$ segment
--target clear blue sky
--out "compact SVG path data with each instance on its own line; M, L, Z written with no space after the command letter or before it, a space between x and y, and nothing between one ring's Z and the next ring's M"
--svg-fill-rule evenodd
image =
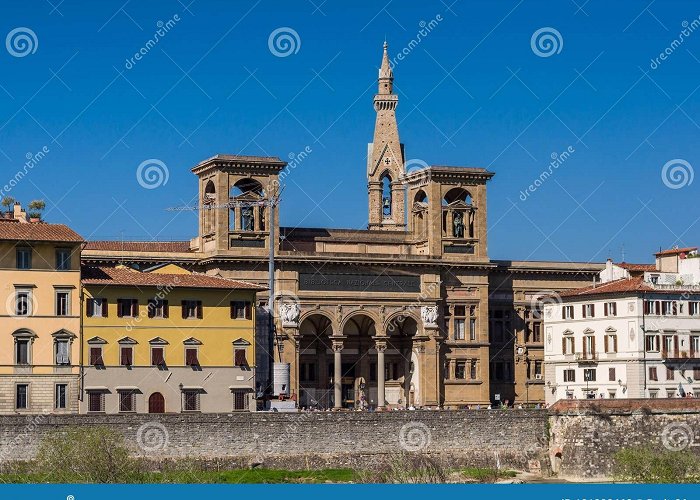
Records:
M0 187L22 167L26 154L47 147L50 153L9 193L22 201L44 197L49 221L67 223L90 239L188 239L196 234L195 214L165 212L165 207L194 204L198 184L189 169L199 161L217 153L287 156L310 146L312 153L288 178L282 209L283 226L366 227L366 144L371 140L374 123L372 101L383 40L388 39L392 58L417 36L421 21L443 19L395 68L400 133L408 157L429 163L486 167L498 174L489 185L489 251L493 258L599 261L611 256L619 261L624 244L628 261L647 261L660 246L700 244L697 203L700 179L680 189L668 189L662 178L662 169L669 160L680 159L700 167L700 29L693 32L654 70L650 63L680 35L683 22L699 18L700 5L693 1L616 2L592 0L528 1L356 1L349 4L321 0L277 1L103 1L36 1L4 3L0 23L2 39L18 26L32 29L38 41L35 52L17 58L0 45ZM140 186L135 175L139 164L153 157L168 166L168 183L150 191ZM562 36L561 52L540 58L531 47L531 35L541 28L555 28ZM270 34L281 27L290 27L299 35L298 53L276 57L267 45ZM521 193L547 168L552 155L570 147L576 151L546 182L522 201ZM126 61L153 37L158 24L176 16L181 20L129 70Z

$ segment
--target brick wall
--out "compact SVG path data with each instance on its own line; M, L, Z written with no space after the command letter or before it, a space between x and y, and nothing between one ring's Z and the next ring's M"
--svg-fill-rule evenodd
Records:
M31 420L26 417L0 417L0 461L27 460L32 458L42 437L47 433L71 426L106 425L121 432L136 455L155 460L188 457L212 463L246 467L252 462L262 462L267 466L291 468L368 465L387 458L390 454L405 451L422 451L448 460L451 465L478 466L493 466L500 462L501 467L527 468L530 460L547 456L546 440L547 414L542 411L426 411L373 414L369 413L307 413L295 414L245 413L225 415L184 415L38 416Z

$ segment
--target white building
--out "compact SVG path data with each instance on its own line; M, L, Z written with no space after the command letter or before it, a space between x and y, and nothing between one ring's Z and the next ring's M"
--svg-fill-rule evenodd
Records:
M700 398L700 257L696 248L674 249L656 254L656 265L613 264L610 260L600 275L600 281L588 287L569 291L553 297L544 305L546 402L552 403L560 399L609 398L668 398L694 395Z

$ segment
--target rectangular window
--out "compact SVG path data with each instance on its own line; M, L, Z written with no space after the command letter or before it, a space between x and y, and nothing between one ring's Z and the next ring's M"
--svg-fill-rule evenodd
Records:
M658 335L648 335L646 338L646 352L660 352L660 339Z
M568 336L563 338L562 342L563 348L563 354L568 355L574 354L575 350L575 340L573 336Z
M652 399L657 399L658 397L658 391L656 390L650 390L649 393L649 398Z
M606 303L604 306L604 313L606 317L610 316L615 317L613 316L617 316L617 303L615 302L609 302L611 303Z
M151 365L160 367L165 366L164 351L164 347L151 347Z
M535 322L531 324L532 328L532 342L537 343L541 343L542 341L541 330L542 324L539 322Z
M56 269L60 271L66 271L71 270L71 249L56 249Z
M700 368L699 366L695 366L693 369L693 379L697 381L700 381Z
M591 318L595 317L595 304L586 304L582 306L582 310L583 318Z
M159 299L152 299L148 301L148 318L154 318L165 319L169 318L169 309L167 300Z
M231 307L231 319L235 319L250 320L252 317L252 303L248 301L234 301L230 303Z
M32 294L31 290L23 290L17 289L15 296L15 315L20 316L30 316L32 313Z
M461 380L466 378L466 362L464 361L457 361L455 365L455 379Z
M239 367L247 367L248 363L246 357L246 348L234 348L234 366Z
M119 412L135 412L135 395L134 391L130 390L124 391L119 391Z
M135 318L139 316L139 305L137 299L117 299L117 313L118 317Z
M543 371L542 369L543 365L543 361L538 360L534 362L534 371L535 379L537 380L541 380L543 375Z
M565 369L563 372L563 378L564 382L575 382L575 370L573 369Z
M454 334L455 340L465 340L465 319L460 318L454 320L454 330L455 328Z
M470 341L476 341L476 319L471 318L473 319L470 319Z
M593 382L591 381L596 381L596 371L595 367L590 369L584 369L584 381Z
M199 391L195 390L184 390L183 393L183 411L199 411L200 407L200 395Z
M55 409L67 409L67 384L55 384L55 403L54 405Z
M70 365L69 344L69 340L59 339L55 343L55 361L56 365Z
M194 300L183 300L182 303L182 319L202 319L202 302Z
M574 306L564 306L563 309L563 319L574 319Z
M185 362L186 366L192 366L196 367L199 366L198 355L198 348L185 348Z
M470 365L470 376L471 380L476 380L478 379L477 366L477 361L475 360L471 360Z
M16 349L15 355L16 365L29 365L29 349L30 343L29 339L16 339L15 349Z
M103 392L92 391L88 393L88 412L104 412L104 408L105 396Z
M86 313L87 317L108 317L108 311L107 300L102 298L88 298L86 302Z
M63 290L58 290L55 295L55 299L56 303L55 306L56 316L70 316L70 292Z
M233 390L233 410L238 411L243 411L248 410L248 391L244 390Z
M605 337L605 352L608 353L617 353L617 335L613 334L607 334Z
M673 368L667 367L666 370L666 380L669 381L673 381L675 378L675 372Z
M16 384L16 392L15 405L16 409L28 409L28 396L29 384Z
M692 354L695 355L700 352L700 336L694 335L690 337L690 349Z
M658 381L658 378L657 367L649 367L648 372L650 381Z
M17 248L16 253L16 268L19 270L30 270L32 267L32 248L21 247L23 248Z
M98 347L92 346L94 347L90 347L90 365L95 366L104 366L102 354L102 347L96 346Z
M615 382L616 380L616 370L613 366L613 368L609 368L609 381L611 382Z
M126 366L128 367L133 365L133 346L120 346L120 362L121 366Z

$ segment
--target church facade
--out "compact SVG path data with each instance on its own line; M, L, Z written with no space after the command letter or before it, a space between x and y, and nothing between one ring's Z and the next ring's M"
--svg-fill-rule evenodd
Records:
M394 77L385 45L374 104L376 115L375 134L367 152L368 230L278 227L280 207L273 201L285 175L286 163L275 157L216 155L193 167L199 189L199 234L189 242L151 243L125 242L89 242L82 253L84 262L102 265L129 263L144 267L169 262L212 275L267 285L270 252L274 252L274 287L273 328L267 320L265 291L258 294L256 367L258 392L263 393L271 386L272 368L289 365L289 378L282 391L297 400L300 407L341 408L376 407L394 408L431 407L456 408L504 402L528 404L545 403L544 346L540 296L587 285L604 266L578 263L495 261L489 258L487 227L487 185L494 174L485 169L454 166L429 166L407 170L396 118L398 97L393 91Z

